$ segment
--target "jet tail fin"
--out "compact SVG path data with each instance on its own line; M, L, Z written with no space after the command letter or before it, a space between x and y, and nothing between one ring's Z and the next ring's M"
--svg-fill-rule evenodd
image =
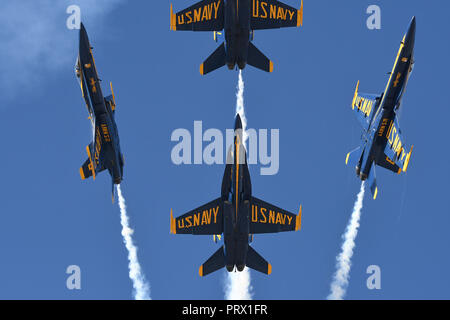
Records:
M252 42L249 42L248 54L247 61L248 64L254 67L262 70L268 72L273 72L273 62L268 59L259 49L254 46Z
M246 266L250 268L265 274L270 275L272 271L272 266L261 256L250 246L248 246L247 259Z
M200 266L199 271L199 275L202 277L214 272L224 267L225 267L225 258L224 249L222 245L205 263Z
M225 65L226 63L226 58L225 43L222 43L205 61L200 67L200 73L201 75L205 75Z

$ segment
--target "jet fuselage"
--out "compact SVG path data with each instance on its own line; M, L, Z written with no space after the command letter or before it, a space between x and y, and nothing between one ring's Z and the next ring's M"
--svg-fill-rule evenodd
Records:
M238 271L242 271L245 267L249 241L251 197L251 182L246 159L246 154L244 144L242 140L242 123L238 114L236 118L232 163L227 163L222 183L222 191L221 196L224 203L224 233L223 231L226 267L229 272L233 271L236 265Z
M226 50L226 61L227 65L230 70L234 69L236 63L240 69L244 69L247 62L248 50L250 38L251 4L251 0L224 0L225 8L224 30L225 34Z

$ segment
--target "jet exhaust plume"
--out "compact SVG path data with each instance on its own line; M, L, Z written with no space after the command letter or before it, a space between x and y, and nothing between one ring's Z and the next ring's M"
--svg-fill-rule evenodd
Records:
M365 183L362 182L360 191L357 196L349 223L343 236L344 241L342 245L341 252L337 257L336 272L334 275L330 290L331 291L327 299L330 300L343 300L345 296L349 281L349 274L351 267L351 259L353 255L353 251L355 246L355 241L358 231L360 218L363 205L363 201L365 190Z
M227 277L225 287L225 298L228 300L252 300L252 289L250 281L251 281L250 272L246 266L242 272L227 272ZM239 74L237 90L236 114L239 114L241 118L244 144L244 146L248 137L246 133L247 120L245 116L244 101L244 88L245 88L241 70L240 69Z
M244 103L244 89L245 87L242 75L242 70L239 70L238 86L237 87L238 90L236 96L237 99L236 104L236 114L239 114L240 117L242 122L242 127L244 144L245 146L248 137L247 133L246 133L247 121L245 114Z
M250 272L246 266L242 272L230 272L232 273L227 272L227 277L225 287L225 300L252 300L252 287L250 281L251 281Z
M137 247L134 245L132 237L134 230L130 228L129 224L129 220L126 208L125 200L122 194L120 185L117 185L117 190L119 201L120 212L120 216L122 228L122 234L124 243L128 252L129 268L129 276L133 283L134 292L135 300L151 300L150 293L150 287L146 280L144 275L141 270L137 255Z

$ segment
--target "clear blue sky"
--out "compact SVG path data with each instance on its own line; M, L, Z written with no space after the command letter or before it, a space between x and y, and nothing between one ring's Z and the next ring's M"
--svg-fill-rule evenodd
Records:
M32 1L8 1L9 18L0 20L0 42L3 46L0 63L0 133L2 180L0 187L2 226L0 234L0 299L132 299L132 285L128 276L127 255L120 233L119 208L110 202L110 177L105 172L94 181L81 181L78 170L86 158L85 147L91 140L90 123L73 70L77 54L78 32L66 29L66 6L81 3L83 19L93 45L97 67L106 93L109 81L113 81L117 103L117 121L126 162L123 186L142 268L151 286L151 296L155 299L223 299L224 270L200 279L197 269L217 248L210 237L169 235L169 208L178 215L219 196L224 166L218 165L177 166L171 163L171 132L179 127L193 131L193 120L203 120L203 128L233 128L238 73L223 68L203 78L198 71L199 64L218 47L211 33L177 33L169 31L169 1L98 1L94 7L89 1L67 1L64 5L42 0L39 7ZM377 170L379 193L376 202L366 195L353 261L347 299L449 299L450 238L448 146L449 101L445 97L448 90L448 14L450 5L447 1L435 0L426 3L418 1L320 1L304 0L304 24L302 28L255 32L255 45L275 62L275 70L271 75L249 67L244 71L246 112L249 128L280 129L280 172L274 176L259 176L259 165L250 167L254 195L294 212L303 204L303 230L293 233L255 236L254 247L273 265L273 274L269 277L251 271L254 299L323 299L327 296L341 242L360 184L352 169L344 165L345 154L359 144L360 127L350 108L356 82L360 80L360 92L381 93L384 89L402 38L413 14L417 17L416 64L405 95L400 123L405 141L415 148L407 174L398 176L382 169ZM79 264L82 274L82 290L73 292L66 289L66 267ZM366 29L366 9L371 3L381 6L382 30ZM382 274L380 291L366 289L366 267L379 264ZM186 0L175 0L175 10L181 10L194 2ZM298 7L300 1L286 0L288 4ZM16 43L14 37L28 39Z

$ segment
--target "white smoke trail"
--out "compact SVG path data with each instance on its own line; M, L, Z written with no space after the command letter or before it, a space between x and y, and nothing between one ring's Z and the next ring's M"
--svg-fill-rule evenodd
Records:
M228 300L252 300L252 289L250 281L251 279L249 270L246 266L242 272L234 272L228 273L225 287L225 298ZM237 99L236 106L236 114L240 115L242 123L244 146L248 137L246 132L247 120L245 116L244 103L244 83L242 75L242 71L240 69L239 73L238 84L238 91L236 95Z
M121 185L117 185L117 191L119 200L120 214L122 229L122 234L124 243L128 251L129 269L129 276L133 283L134 290L135 300L151 300L150 295L150 289L149 285L146 280L144 275L141 270L137 255L137 247L133 243L132 235L134 230L129 227L129 219L127 214L125 200L122 194L120 186Z
M238 91L236 95L237 99L236 104L236 114L239 114L241 118L242 124L244 145L245 145L248 138L248 136L246 130L247 124L247 120L245 115L244 102L244 88L245 88L243 79L242 74L242 70L239 70L238 87L237 86Z
M363 201L365 190L365 183L362 182L360 191L357 197L349 223L347 226L346 231L343 237L344 241L342 245L341 252L337 258L337 268L330 290L331 291L327 299L330 300L343 300L348 286L349 278L349 274L351 267L351 259L353 255L353 251L355 246L355 239L357 235L360 224L359 222L363 205Z
M252 300L252 289L250 282L251 281L249 269L246 266L242 272L228 272L225 291L225 300Z

